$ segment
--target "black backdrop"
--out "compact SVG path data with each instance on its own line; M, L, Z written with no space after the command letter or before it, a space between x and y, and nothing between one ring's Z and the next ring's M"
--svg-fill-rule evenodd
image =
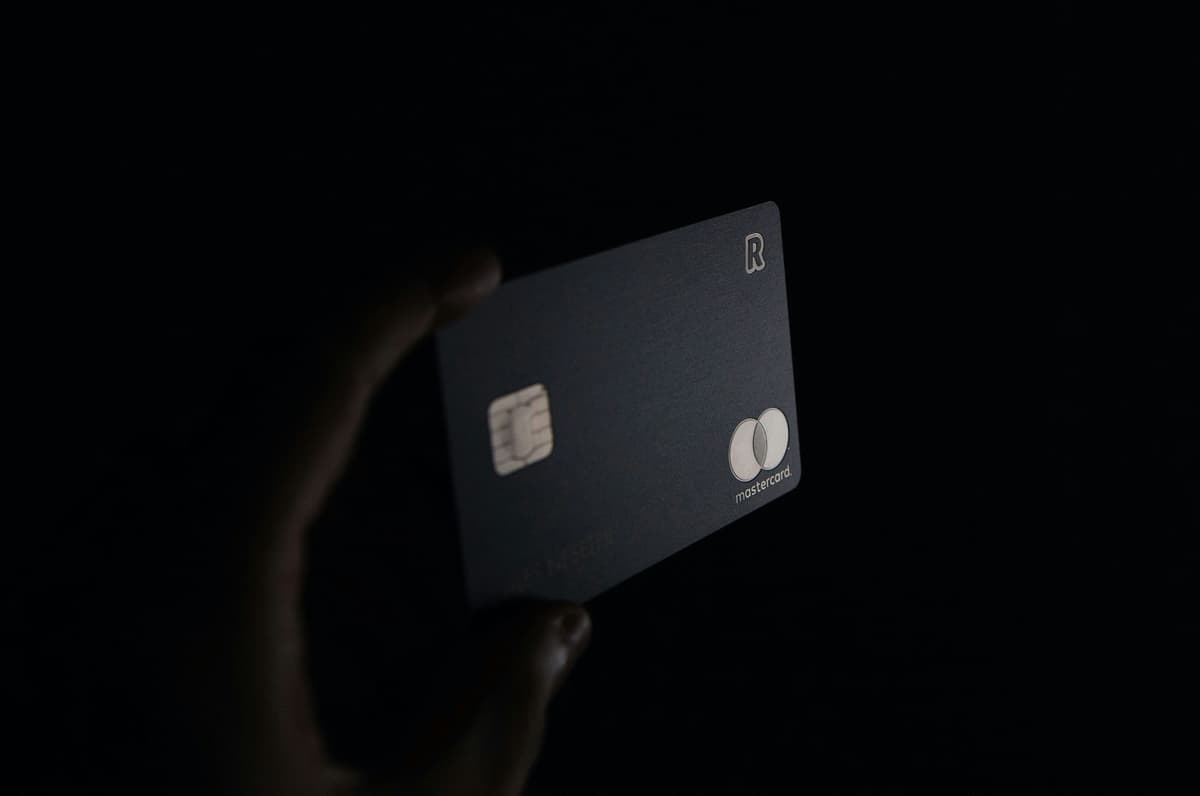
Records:
M46 505L54 522L94 516L85 508L113 491L144 489L234 385L317 310L330 290L449 243L486 242L498 249L509 277L768 199L780 203L787 254L804 479L796 492L593 601L594 644L553 708L547 744L530 793L1080 790L1119 779L1181 786L1195 738L1196 404L1187 369L1195 346L1197 295L1185 288L1195 260L1195 57L1177 43L1178 21L1056 3L1032 13L899 8L718 13L711 10L510 14L456 8L421 19L110 20L69 78L67 145L84 163L69 192L70 235L91 258L50 268L54 302L68 322L47 335L45 472L64 496ZM415 471L410 451L442 456L435 371L428 345L388 384L352 469L315 532L307 600L318 702L336 753L353 763L386 761L400 722L460 617L443 569L447 542L453 526L447 480ZM123 567L154 567L154 553L112 549L108 534L79 532L75 555L40 577L32 617L54 623L33 694L99 701L96 684L121 668L82 675L61 651L101 647L112 627L73 607L108 589ZM66 760L91 736L85 721L59 740ZM428 536L397 534L398 524L428 528Z

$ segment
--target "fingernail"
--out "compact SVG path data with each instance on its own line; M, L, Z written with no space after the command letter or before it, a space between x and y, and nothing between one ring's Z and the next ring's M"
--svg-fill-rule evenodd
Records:
M498 260L492 252L485 250L477 250L457 256L446 270L436 276L434 285L440 304L451 312L471 306L495 290L501 279L501 268Z
M563 644L569 648L573 648L581 646L587 638L590 632L590 619L586 611L581 606L570 606L559 616L559 633Z
M552 656L550 682L550 695L556 694L582 654L590 638L591 626L590 617L582 607L575 605L569 605L559 614L555 623L556 636L561 645Z

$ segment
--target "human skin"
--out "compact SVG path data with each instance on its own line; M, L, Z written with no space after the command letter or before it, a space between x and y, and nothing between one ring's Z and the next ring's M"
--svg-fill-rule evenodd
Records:
M161 791L243 794L515 794L521 791L541 746L546 707L590 639L590 619L581 605L536 601L512 606L465 646L452 688L427 723L415 748L396 749L396 764L384 779L341 768L331 760L313 709L300 607L307 534L346 466L377 389L410 349L428 333L485 299L500 282L500 265L489 252L470 252L425 275L374 288L330 315L332 323L288 365L264 396L255 396L247 417L232 426L235 445L221 457L189 463L210 499L187 519L211 540L213 576L188 581L188 633L175 654L167 655L152 731L166 752L155 769L176 771L180 780Z

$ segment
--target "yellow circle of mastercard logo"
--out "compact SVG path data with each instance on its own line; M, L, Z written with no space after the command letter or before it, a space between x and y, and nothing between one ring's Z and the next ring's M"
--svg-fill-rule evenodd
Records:
M771 470L778 466L786 453L789 433L787 421L782 411L776 408L769 408L756 418L746 418L737 424L731 437L729 449L729 466L734 477L743 482L751 481L764 470Z

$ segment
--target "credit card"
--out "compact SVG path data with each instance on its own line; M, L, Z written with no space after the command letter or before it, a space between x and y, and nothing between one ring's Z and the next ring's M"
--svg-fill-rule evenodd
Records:
M466 589L470 605L477 609L514 596L586 601L795 488L801 474L779 207L769 202L600 253L503 284L491 298L437 334L437 344Z

